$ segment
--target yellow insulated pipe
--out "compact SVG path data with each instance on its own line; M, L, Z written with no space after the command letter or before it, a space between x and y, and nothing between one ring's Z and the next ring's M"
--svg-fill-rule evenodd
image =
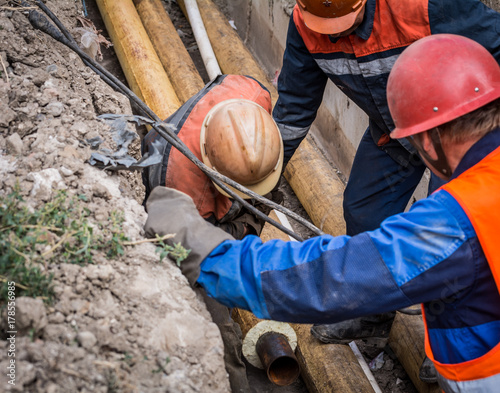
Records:
M414 316L398 313L391 329L389 340L389 345L396 355L398 359L403 366L419 393L438 393L442 391L437 383L430 384L422 382L419 377L419 370L425 355L424 341L425 333L422 316Z
M180 107L180 103L165 71L143 26L132 0L96 0L99 9L108 33L112 40L118 58L131 90L149 106L154 113L162 119L165 119Z
M162 0L133 0L142 22L170 80L179 99L182 103L186 102L190 97L199 92L205 85L175 28L161 1Z
M270 92L273 103L275 103L277 98L277 94L276 90L270 82L266 74L254 59L252 55L233 28L229 24L226 18L210 0L196 0L208 35L221 69L224 74L235 74L252 76L265 86ZM185 7L184 0L177 0L178 3L187 19L188 17Z

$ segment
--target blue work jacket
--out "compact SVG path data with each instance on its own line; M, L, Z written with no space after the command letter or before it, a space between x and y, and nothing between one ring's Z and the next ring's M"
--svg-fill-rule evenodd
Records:
M205 288L208 294L229 307L237 307L252 311L259 318L302 323L333 323L362 316L391 311L419 303L424 303L429 339L435 359L440 362L450 364L463 362L480 357L500 342L500 294L475 230L460 203L447 191L440 189L427 198L416 202L408 212L395 215L385 220L378 229L351 237L326 235L312 238L302 242L288 242L273 240L263 243L259 237L249 236L241 241L224 241L201 263L201 272L197 282ZM474 166L491 153L500 149L500 128L481 139L468 151L454 172L452 180ZM500 210L500 192L493 195L481 194L487 196L488 209ZM500 170L498 176L494 184L500 184Z

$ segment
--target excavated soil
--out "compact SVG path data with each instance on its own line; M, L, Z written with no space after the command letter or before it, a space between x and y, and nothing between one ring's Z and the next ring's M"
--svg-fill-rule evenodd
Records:
M44 273L53 275L55 297L52 303L22 296L22 288L16 286L15 315L15 334L7 334L6 311L3 306L0 348L0 383L2 391L27 392L229 392L229 385L223 362L223 349L218 328L213 324L203 303L196 296L175 265L165 260L161 264L152 244L143 243L126 247L123 256L110 259L101 251L93 252L93 263L85 266L55 262L43 267ZM24 11L2 1L0 7L0 196L5 197L18 185L27 206L34 211L53 198L59 189L64 189L69 197L78 195L90 215L88 219L95 232L108 222L112 211L123 213L123 234L131 241L142 240L146 215L141 205L143 190L138 172L118 174L97 169L86 163L92 153L88 140L99 137L105 140L101 147L113 148L109 127L96 117L108 113L132 114L132 110L127 99L110 88L68 48L32 28ZM82 15L82 1L58 0L46 3L76 37L81 26L76 17ZM15 378L7 377L5 369L15 359ZM130 149L137 154L137 139Z

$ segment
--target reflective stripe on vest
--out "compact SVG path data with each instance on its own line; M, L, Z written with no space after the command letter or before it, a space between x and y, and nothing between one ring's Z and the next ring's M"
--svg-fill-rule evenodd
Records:
M497 235L500 224L500 148L497 148L478 163L442 187L454 197L464 210L473 226L491 270L497 286L500 290L500 243ZM466 362L455 364L445 364L435 361L429 341L428 332L426 326L426 354L432 360L441 376L443 388L448 387L447 392L487 392L500 390L500 343L481 357ZM491 386L496 386L492 391Z
M270 113L272 104L269 93L254 79L239 75L227 75L220 84L209 90L198 102L188 116L178 133L179 137L196 157L202 160L200 149L200 132L203 121L206 115L213 106L222 101L235 98L247 99L257 103ZM165 180L165 186L177 189L191 196L201 216L207 219L213 214L217 220L221 220L228 212L231 206L230 199L217 191L209 178L191 161L176 149L172 149L169 156Z
M445 378L438 374L438 381L440 386L445 392L450 393L450 392L455 393L461 392L466 393L483 393L496 392L500 390L500 374L495 375L487 378L478 379L469 381L453 381Z

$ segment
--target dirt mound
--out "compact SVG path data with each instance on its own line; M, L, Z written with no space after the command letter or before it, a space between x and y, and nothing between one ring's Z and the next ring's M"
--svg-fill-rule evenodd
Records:
M0 246L13 252L1 260L2 268L0 274L2 315L1 322L5 340L0 341L0 369L10 371L0 373L0 385L4 391L43 392L91 391L96 392L134 391L191 392L227 392L229 387L223 361L223 347L217 327L178 269L168 259L161 262L153 244L140 242L146 215L140 203L143 196L139 173L117 174L100 170L86 163L92 152L92 140L103 139L102 148L114 148L108 125L96 117L106 113L132 113L128 100L111 89L72 52L60 43L32 28L24 11L0 3L0 212L2 221ZM46 4L78 38L77 29L82 27L76 17L82 15L81 2L58 0ZM66 216L57 218L54 211L65 211Z

